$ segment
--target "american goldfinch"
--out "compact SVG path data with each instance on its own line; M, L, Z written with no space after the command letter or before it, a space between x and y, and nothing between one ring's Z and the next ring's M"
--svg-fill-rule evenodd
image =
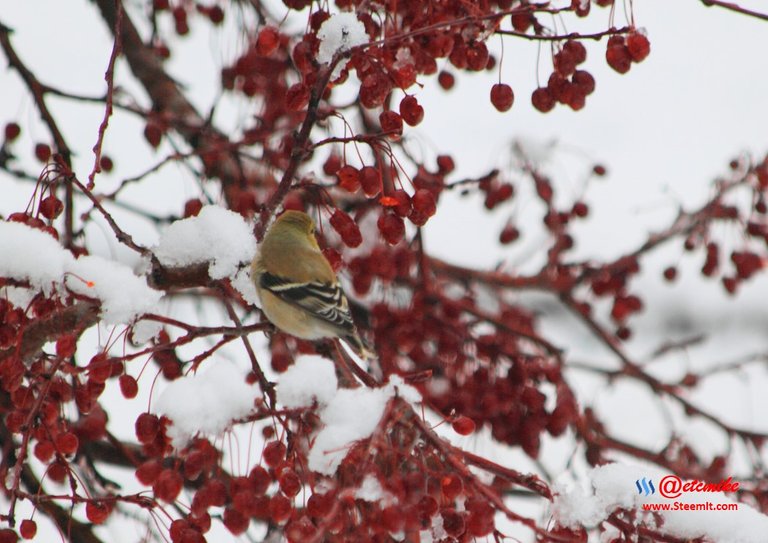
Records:
M357 354L369 360L372 355L359 335L350 313L348 301L331 266L321 251L315 237L315 225L307 214L297 211L286 211L279 217L266 233L259 251L252 264L252 277L266 317L279 329L298 338L309 340L337 337L347 342Z

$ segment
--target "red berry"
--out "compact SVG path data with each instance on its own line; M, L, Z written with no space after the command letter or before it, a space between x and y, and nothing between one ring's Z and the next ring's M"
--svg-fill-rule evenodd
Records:
M224 19L224 11L219 5L215 5L210 7L208 14L209 20L216 25L219 25Z
M466 60L467 66L470 70L477 71L485 69L489 61L489 53L487 47L483 41L476 41L466 48Z
M455 165L454 161L450 155L439 155L436 160L439 172L439 173L444 174L451 173L455 169Z
M333 507L334 503L333 494L319 494L315 493L307 499L306 510L310 517L317 518L324 518Z
M536 89L532 94L531 98L532 104L538 111L545 113L551 111L555 105L555 100L548 88L542 87Z
M453 500L461 494L463 490L463 483L461 478L457 475L446 475L441 481L441 490L446 499Z
M299 477L293 469L284 469L280 475L278 483L281 491L288 497L294 497L301 491L302 485Z
M46 163L50 158L52 153L50 148L47 144L37 143L34 150L36 158L41 162Z
M376 71L363 77L359 93L359 97L361 105L368 109L379 107L383 105L387 97L391 92L393 83L388 75L381 71Z
M341 167L341 158L339 155L331 153L328 157L323 165L323 170L326 175L334 175L338 172Z
M88 364L87 368L89 380L98 383L104 383L109 379L112 373L112 361L107 357L106 353L102 352L94 356Z
M724 276L721 280L724 287L728 294L734 295L736 291L739 283L739 280L735 277Z
M55 451L54 445L51 441L46 440L37 442L35 445L34 450L34 455L42 462L48 462L52 457Z
M136 397L138 393L138 385L136 379L131 376L126 374L119 377L119 384L122 395L127 399L131 399Z
M487 501L476 498L467 500L465 507L469 514L467 518L467 532L473 536L480 537L486 536L492 532L494 528L494 509Z
M383 196L378 202L383 206L392 208L400 217L405 217L409 215L411 211L411 198L405 191L397 190L387 196Z
M168 502L172 502L177 498L183 487L183 479L181 475L177 470L170 468L165 468L160 472L153 485L153 492L157 498Z
M153 441L160 431L160 422L157 416L147 413L141 413L138 417L135 423L135 432L138 440L142 443L150 443Z
M415 84L417 75L416 68L410 64L406 64L399 68L390 72L396 86L402 89L406 89Z
M572 78L572 82L582 91L584 95L588 95L594 92L595 86L595 81L593 76L589 72L582 70L578 70L574 72Z
M19 222L23 224L26 224L33 218L28 215L19 211L15 213L11 213L8 217L9 222Z
M554 56L553 62L555 70L564 77L571 75L574 71L577 64L573 55L567 49L563 49Z
M48 220L52 220L56 218L60 215L64 208L63 204L59 199L52 195L49 195L40 202L39 208L40 214Z
M648 38L643 34L638 32L634 32L626 37L626 46L633 61L638 63L643 61L650 53L650 44Z
M280 36L278 30L271 26L267 26L262 28L257 38L256 45L256 50L260 56L267 56L276 50L279 44Z
M33 539L37 532L37 526L35 521L30 519L24 519L21 523L19 528L19 532L23 539Z
M269 506L269 511L271 519L276 523L280 524L289 518L292 507L291 501L281 494L276 494L270 499Z
M76 435L70 432L66 432L56 436L55 441L55 446L59 453L66 455L71 455L76 453L79 445L79 441Z
M563 50L568 52L571 57L576 65L582 64L586 60L587 54L586 49L582 43L578 41L572 40L567 40L563 46Z
M388 133L391 138L395 139L401 135L403 130L403 119L399 114L390 110L382 112L379 116L379 121L382 131Z
M664 270L663 275L666 280L670 282L674 281L677 277L678 272L676 267L672 266L669 266Z
M331 225L341 237L344 244L350 247L358 247L362 242L362 236L358 226L348 214L338 209L336 209L332 215L330 221Z
M315 69L313 59L314 59L314 55L311 44L306 39L297 43L292 52L292 58L299 71L303 74L307 74Z
M411 126L416 126L423 120L424 112L423 108L414 96L405 96L401 101L399 107L400 115L405 122Z
M251 471L248 476L248 479L251 485L251 488L255 494L260 495L265 494L272 480L272 479L268 471L264 467L256 465Z
M441 71L438 75L438 83L444 90L448 90L452 89L455 84L455 77L449 72L445 71Z
M230 508L224 510L223 522L226 528L235 536L242 534L247 530L249 523L249 519L237 510Z
M135 475L139 482L148 486L153 484L162 470L162 464L159 460L153 459L141 464L135 471Z
M16 122L11 122L6 124L5 129L5 141L9 142L14 140L20 135L21 131L20 127Z
M219 507L224 505L227 500L227 489L225 484L219 479L209 479L198 492L204 496L206 502L213 506Z
M356 192L360 187L360 173L358 169L353 166L347 164L339 169L336 175L337 175L338 180L341 187L350 192Z
M508 244L514 242L519 238L520 234L519 230L514 226L510 224L504 227L500 234L499 239L500 243L504 244Z
M502 83L497 83L492 86L490 93L491 102L498 111L503 112L507 111L512 107L514 100L514 94L512 89L509 85Z
M434 215L436 211L436 203L432 192L426 189L418 189L413 196L412 201L413 209L409 217L413 223L419 226L423 226L426 222L428 218Z
M176 33L181 36L183 36L189 33L189 27L187 17L187 11L182 7L180 6L173 9L172 11L174 19Z
M157 148L160 144L163 135L163 131L161 127L156 123L149 121L144 129L144 136L148 143L153 147Z
M590 11L591 3L589 2L584 2L581 0L571 0L571 9L575 10L575 14L579 17L585 17L589 15Z
M475 429L475 423L471 418L461 415L455 419L452 423L453 428L458 434L463 435L469 435L473 433Z
M582 218L588 216L589 211L588 205L583 202L579 201L573 204L572 210L572 214L578 217Z
M512 25L515 31L522 33L525 33L530 27L534 20L534 18L530 12L527 11L523 12L518 12L513 14L511 18Z
M56 353L59 357L64 358L68 358L72 356L75 352L76 348L76 339L74 335L68 334L59 337L56 343Z
M190 522L186 519L176 519L171 522L169 530L169 536L172 542L176 543L180 542L183 535L185 531L191 528Z
M360 183L366 196L372 198L378 195L383 190L382 178L378 169L371 166L365 166L360 171Z
M403 239L405 232L405 226L403 220L400 216L387 212L383 212L376 223L382 236L388 243L392 245L396 244Z
M103 155L100 159L100 169L106 172L110 172L114 169L114 164L111 158L107 155Z
M69 474L69 469L67 463L63 462L57 460L49 466L47 473L48 477L55 482L60 483L60 484L64 482Z
M272 441L267 443L264 449L263 454L264 460L267 465L268 466L273 468L280 464L285 458L287 448L281 441Z
M89 521L95 524L101 524L105 522L111 511L111 507L102 502L90 501L86 505L86 515Z
M304 83L296 83L287 90L285 97L287 109L291 111L299 111L303 109L308 105L310 97L310 90Z
M186 202L184 206L184 218L188 218L193 217L198 215L204 204L198 199L191 199Z
M444 58L451 54L451 52L454 47L454 43L451 35L443 32L435 32L430 37L426 47L429 53L435 58Z
M466 532L466 526L464 518L465 515L452 508L446 508L441 511L441 515L443 522L443 528L448 535L456 537L460 536Z
M624 74L628 72L631 68L632 58L629 50L622 40L621 44L611 45L610 40L606 53L606 60L609 66L619 73Z

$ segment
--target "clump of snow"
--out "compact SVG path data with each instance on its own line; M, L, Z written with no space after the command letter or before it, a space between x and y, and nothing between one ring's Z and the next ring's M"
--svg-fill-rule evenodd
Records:
M134 324L131 329L130 338L135 345L141 345L148 342L158 336L162 330L162 326L158 321L144 320L140 320Z
M0 270L0 276L28 282L31 288L47 295L64 292L64 287L75 293L100 300L101 306L101 316L109 324L129 323L140 315L151 311L162 297L162 293L150 288L144 279L136 276L126 265L96 256L84 256L77 259L68 251L61 247L55 239L41 231L16 222L0 222Z
M65 272L74 260L72 254L64 250L53 237L41 231L16 222L0 222L0 276L29 282L32 288L43 291L46 295L51 294L55 286L61 282Z
M364 25L353 12L336 13L324 21L320 27L317 35L320 41L317 61L322 64L329 63L337 52L342 52L363 44L368 43L369 39Z
M333 399L338 387L338 383L333 362L325 358L314 355L300 356L290 368L279 376L278 383L276 388L277 400L279 404L287 408L296 408L310 406L315 400L321 405L326 405Z
M343 460L348 450L354 442L370 437L380 421L389 400L396 396L413 403L422 399L414 387L404 384L400 376L391 376L389 383L382 388L372 389L368 388L340 389L333 398L320 413L320 419L326 425L317 435L309 455L308 463L311 470L328 475L333 475Z
M367 474L355 492L354 498L378 504L384 502L384 504L388 503L392 501L392 495L383 489L378 479L373 474Z
M242 295L244 300L250 304L261 308L261 303L258 297L258 295L250 274L250 266L239 268L234 277L230 279L232 286Z
M392 396L386 388L357 388L353 389L339 389L334 397L320 413L321 420L325 427L318 432L308 457L308 465L311 470L330 476L334 474L354 442L370 437L381 419L388 401Z
M387 387L392 395L396 395L411 404L420 403L422 399L421 395L416 388L406 384L400 375L391 375Z
M646 496L638 492L635 482L643 478L649 478L657 483L668 474L655 468L627 465L615 463L594 468L590 475L591 489L557 484L553 510L558 523L568 526L584 525L590 527L605 519L617 508L624 508L641 510L643 504L672 504L676 502L691 504L711 502L715 507L719 504L731 504L735 503L722 493L709 492L703 493L684 492L676 499L666 499L658 492ZM653 512L663 517L663 525L657 528L659 532L684 539L704 537L722 543L756 543L765 541L765 535L768 531L768 518L745 503L738 503L738 510L722 511L676 510Z
M213 204L202 208L197 216L176 221L164 231L157 246L154 250L155 255L163 266L172 267L183 267L201 263L209 263L208 272L211 279L221 279L234 276L240 269L242 263L250 263L256 251L256 242L251 229L245 220L238 214Z
M199 374L185 376L170 383L162 392L156 406L157 412L168 417L173 422L167 431L174 447L181 448L194 436L199 433L216 436L226 430L234 420L244 417L253 409L255 400L260 393L259 386L246 384L245 373L227 360L216 360L208 370Z
M397 396L411 403L421 402L421 396L415 388L405 384L400 376L391 376L388 383L380 388L339 389L333 362L318 356L304 356L296 360L295 364L279 377L276 390L278 404L288 408L311 406L315 400L320 407L319 416L324 426L317 434L309 454L308 463L311 470L328 475L333 475L354 442L370 437L380 421L389 400ZM373 492L371 482L368 488Z
M152 311L162 297L162 293L149 287L144 279L137 276L125 265L96 256L82 256L71 263L68 271L74 275L67 275L66 286L73 292L101 300L101 317L109 324L128 323L138 315Z

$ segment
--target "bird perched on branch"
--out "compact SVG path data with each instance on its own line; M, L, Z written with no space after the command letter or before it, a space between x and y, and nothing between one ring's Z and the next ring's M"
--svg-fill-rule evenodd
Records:
M266 317L280 330L301 339L316 340L323 338L341 338L362 358L369 359L374 356L360 336L351 316L348 301L329 262L323 254L316 240L314 222L306 213L290 210L283 213L268 230L252 265L252 277Z

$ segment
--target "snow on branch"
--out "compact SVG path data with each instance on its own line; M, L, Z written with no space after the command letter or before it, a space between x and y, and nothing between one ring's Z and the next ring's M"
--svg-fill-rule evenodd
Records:
M62 248L54 238L42 231L14 222L0 222L0 254L4 255L0 262L0 277L28 283L33 290L49 295L55 293L62 295L67 291L100 301L101 317L108 324L130 323L142 314L152 311L162 297L162 293L149 287L144 279L137 276L125 265L96 256L84 256L76 259L70 252Z

